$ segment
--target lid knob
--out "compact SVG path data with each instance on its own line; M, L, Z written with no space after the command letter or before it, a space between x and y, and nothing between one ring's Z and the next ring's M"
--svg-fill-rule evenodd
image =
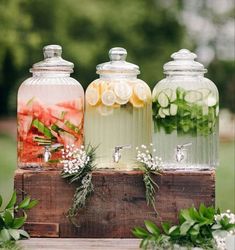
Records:
M172 54L171 57L172 58L175 60L193 60L198 57L197 56L197 55L186 49L183 49L179 50L179 51Z
M120 47L117 47L110 49L109 53L109 57L111 61L125 61L126 59L127 53L126 49Z
M44 47L43 50L44 57L45 59L48 58L57 57L61 57L62 51L62 47L58 45L48 45Z
M171 74L182 72L184 71L189 72L197 72L206 73L206 70L202 64L194 60L198 56L187 49L182 49L172 54L171 57L173 60L165 64L164 65L163 67L166 74L170 73Z

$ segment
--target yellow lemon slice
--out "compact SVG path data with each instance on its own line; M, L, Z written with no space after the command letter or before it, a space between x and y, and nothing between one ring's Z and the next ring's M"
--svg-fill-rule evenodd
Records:
M132 93L132 89L127 83L123 82L117 82L114 86L114 91L116 95L119 99L124 101L125 99L125 101L129 99L131 97Z
M103 104L107 106L112 106L116 101L116 97L113 91L111 90L107 90L103 92L101 99Z
M144 101L146 101L148 96L147 89L145 85L140 83L139 83L135 85L134 88L134 92L136 96L137 96L139 100Z
M103 116L107 116L113 114L113 108L111 107L106 106L102 105L101 104L98 108L98 112Z
M100 98L99 93L97 89L93 87L88 87L86 91L86 99L89 105L94 106L99 102Z
M138 98L135 94L133 94L130 99L130 102L134 107L139 108L144 106L144 102Z
M105 91L110 89L108 82L102 81L99 82L99 88L100 94L101 96L104 91L105 93Z
M118 96L116 99L116 103L120 105L124 105L124 104L128 103L129 99L130 98L126 99L120 99Z

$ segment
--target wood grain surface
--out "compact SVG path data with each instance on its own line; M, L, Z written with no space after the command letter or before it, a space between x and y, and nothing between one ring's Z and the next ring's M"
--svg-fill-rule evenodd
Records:
M20 241L19 245L25 250L41 250L45 249L50 250L138 250L140 241L137 239L87 239L89 238L83 239L77 239L73 238L67 239L52 239L50 238L38 239L33 239L21 241Z
M145 199L145 191L142 179L142 173L139 171L119 172L115 171L98 171L93 173L93 182L95 190L92 196L88 199L86 208L80 211L76 219L77 227L73 226L65 215L71 203L76 184L71 185L65 180L61 178L59 171L43 171L35 172L27 170L17 170L15 174L15 187L20 201L27 195L39 200L39 205L28 212L28 222L25 227L34 237L77 237L100 238L127 238L132 237L131 229L136 226L141 226L146 219L159 223L165 221L177 222L177 215L180 209L187 208L193 205L198 207L201 202L207 205L214 205L215 199L215 171L175 172L166 171L161 174L153 177L160 187L156 195L156 206L158 215L153 211L152 207L147 207Z

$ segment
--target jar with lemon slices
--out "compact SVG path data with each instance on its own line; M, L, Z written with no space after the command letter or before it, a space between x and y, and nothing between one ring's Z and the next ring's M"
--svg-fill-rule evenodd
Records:
M214 83L203 76L206 71L203 65L195 61L196 55L185 49L183 49L171 55L174 60L164 64L164 72L167 76L155 86L152 96L153 102L153 118L154 128L153 141L157 150L157 154L162 156L164 160L164 167L167 169L197 169L201 170L213 168L218 164L218 125L219 103L218 91Z
M97 168L127 169L131 169L135 168L136 147L143 144L150 144L152 137L152 132L151 119L152 115L151 102L151 91L147 84L136 77L140 72L138 66L131 63L126 62L127 51L122 48L112 48L109 52L110 61L97 66L97 73L100 77L92 82L88 87L85 94L86 100L85 123L85 140L87 144L98 145L97 154Z

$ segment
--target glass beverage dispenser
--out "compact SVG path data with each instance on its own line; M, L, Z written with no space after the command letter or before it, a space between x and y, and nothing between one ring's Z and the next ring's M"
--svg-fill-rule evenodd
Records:
M84 105L84 92L82 86L74 79L70 77L74 67L73 63L67 61L61 58L62 48L57 45L50 45L43 48L44 56L44 60L38 63L34 64L30 71L33 75L22 83L18 92L18 109L17 113L18 127L18 165L23 168L32 167L55 167L60 165L59 162L61 158L61 150L68 145L73 145L80 146L83 142L83 127Z
M152 114L151 107L151 91L147 84L136 77L140 73L138 66L125 61L127 53L125 49L121 48L112 48L109 52L110 61L97 66L97 72L100 76L100 78L92 82L88 87L86 91L85 133L86 144L90 143L94 146L98 146L97 151L97 168L104 168L126 169L135 167L136 147L142 144L149 144L151 141L151 118Z
M171 55L174 60L164 64L164 72L167 76L155 86L152 96L153 102L153 117L154 129L153 140L156 150L156 154L163 158L165 169L201 169L199 170L214 168L218 163L218 126L219 100L218 91L214 83L203 76L206 71L203 65L195 61L196 55L185 49L183 49Z

